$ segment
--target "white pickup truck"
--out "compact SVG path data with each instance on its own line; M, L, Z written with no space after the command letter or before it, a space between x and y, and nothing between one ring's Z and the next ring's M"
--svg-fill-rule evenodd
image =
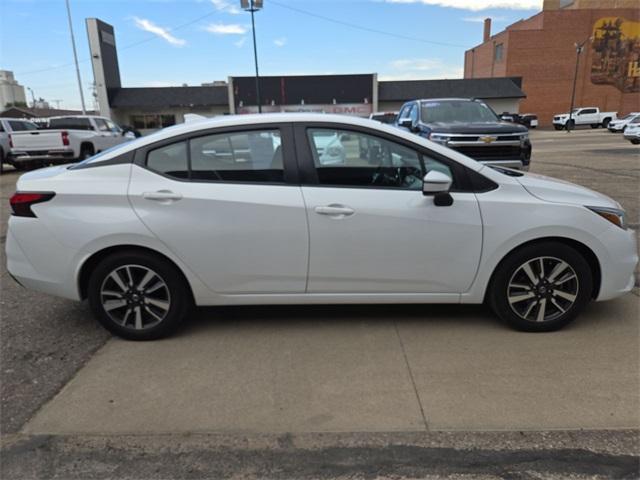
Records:
M554 128L557 130L561 130L565 128L572 129L576 126L581 125L589 125L593 128L597 128L601 126L605 129L611 121L617 119L617 112L602 112L596 107L585 107L583 108L576 108L572 111L571 118L569 113L558 114L554 116L553 121Z
M10 135L10 150L6 160L17 169L35 168L52 163L64 163L87 158L101 151L134 138L132 134L127 134L108 118L96 116L63 116L50 118L46 129L15 132Z

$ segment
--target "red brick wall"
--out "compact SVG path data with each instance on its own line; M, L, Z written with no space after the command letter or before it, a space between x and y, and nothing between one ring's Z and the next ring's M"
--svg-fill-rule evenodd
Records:
M522 87L527 97L521 102L520 111L538 114L541 125L549 125L554 114L569 111L576 57L574 43L583 41L591 36L594 23L601 17L621 17L631 21L640 21L640 10L628 9L618 9L612 10L598 9L594 10L570 10L546 11L509 29L474 49L474 73L472 74L470 64L472 51L465 52L465 78L500 76L520 76L524 79ZM593 51L589 42L580 57L575 106L596 106L603 110L614 110L622 114L632 111L640 111L640 93L623 93L613 85L596 85L591 82L591 67ZM504 48L509 50L505 55L506 69L491 69L493 42L498 36L509 36ZM540 26L543 21L543 29L529 29Z

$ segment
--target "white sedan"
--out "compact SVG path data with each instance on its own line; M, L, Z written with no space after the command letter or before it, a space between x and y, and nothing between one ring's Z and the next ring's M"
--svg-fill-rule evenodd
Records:
M624 138L631 142L632 144L636 145L640 144L640 115L638 118L629 124L626 128L624 132Z
M80 301L87 299L98 320L111 332L129 339L142 340L163 337L185 322L193 305L358 303L489 303L500 317L518 330L551 331L568 324L591 300L608 300L628 292L634 285L634 269L638 259L634 232L626 228L624 212L615 200L582 187L545 177L486 166L429 140L371 120L319 114L266 114L225 117L175 126L106 151L79 164L41 169L21 176L11 201L12 211L6 244L9 273L25 287ZM329 135L342 139L344 162L326 165L319 157Z

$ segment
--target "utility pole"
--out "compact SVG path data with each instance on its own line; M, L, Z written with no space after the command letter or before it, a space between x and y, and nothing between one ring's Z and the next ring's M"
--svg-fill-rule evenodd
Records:
M258 63L257 48L255 26L254 13L260 10L263 6L263 0L241 0L241 8L251 13L251 18L253 42L255 69L256 98L258 109L258 113L262 113L261 97L260 92L259 72Z
M575 100L575 96L577 83L577 79L579 67L579 63L580 55L584 49L584 45L591 39L589 38L580 43L575 43L576 53L576 60L572 91L569 119L567 121L566 127L567 133L570 133L572 127L574 122L573 119L573 113Z
M66 0L66 5L69 27L72 45L73 52L76 71L77 79L81 102L81 106L83 115L86 115L86 111L83 91L81 78L78 61L75 40L73 30L71 13L70 8L69 0Z

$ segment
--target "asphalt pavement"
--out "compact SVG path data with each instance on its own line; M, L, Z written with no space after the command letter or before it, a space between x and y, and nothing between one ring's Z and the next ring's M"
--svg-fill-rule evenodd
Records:
M141 344L112 339L94 323L87 306L23 290L8 277L2 252L0 336L2 461L0 471L3 478L267 478L506 478L637 478L640 417L638 398L640 376L638 290L618 300L592 305L568 330L540 335L511 332L480 306L400 306L248 307L199 309L190 327L180 336L160 342ZM612 196L626 208L631 224L638 230L640 193L640 149L606 131L580 130L573 132L533 131L533 171L579 183ZM0 180L3 205L0 237L4 246L8 205L17 175L6 171Z

